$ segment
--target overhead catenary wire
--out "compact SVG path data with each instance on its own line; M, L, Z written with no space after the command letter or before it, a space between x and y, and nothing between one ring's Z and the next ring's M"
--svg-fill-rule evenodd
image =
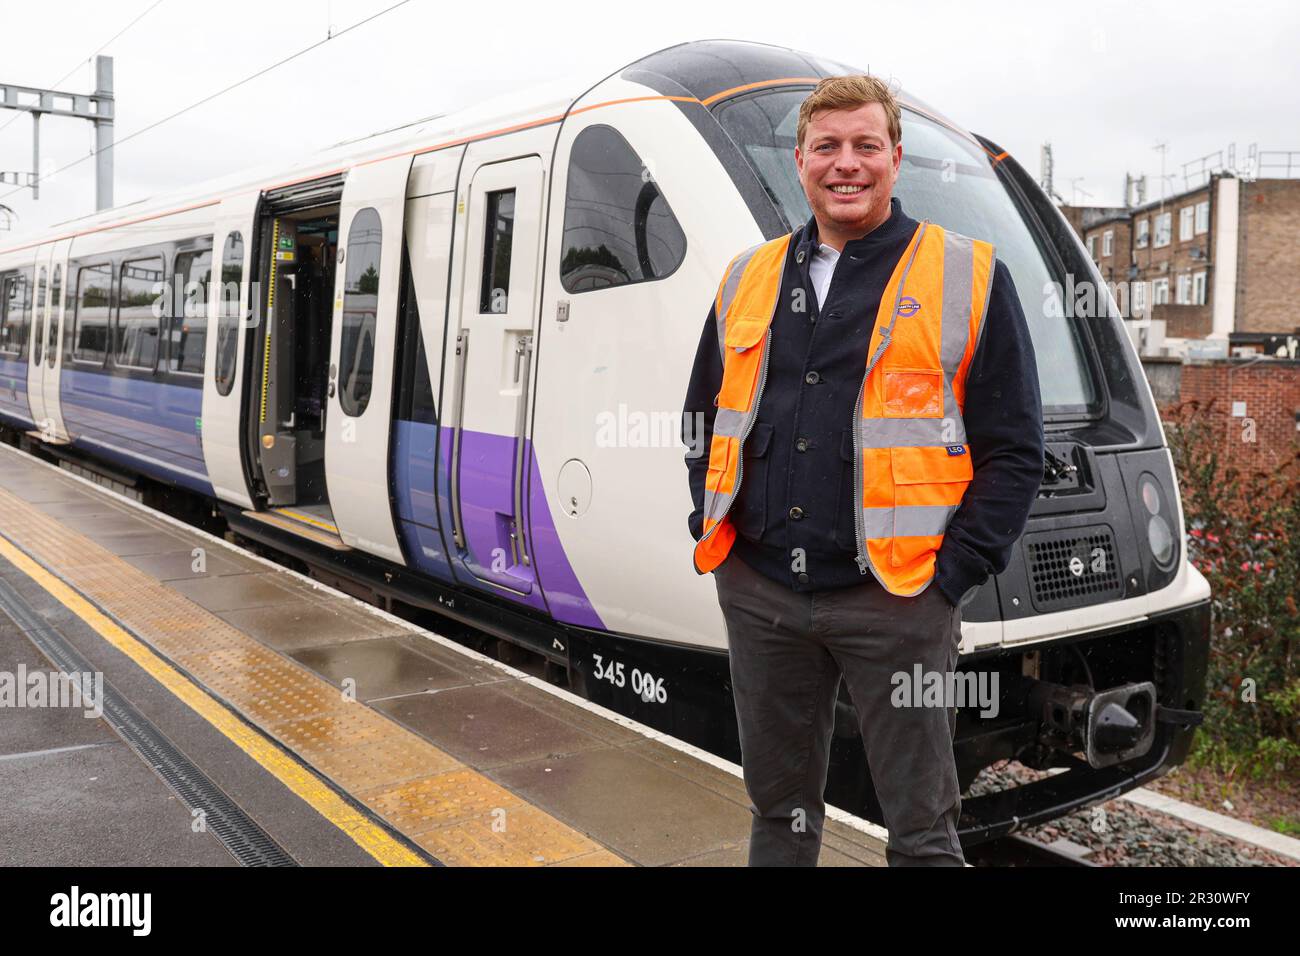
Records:
M80 60L64 75L47 86L46 89L54 90L74 73L82 64L90 61L99 53L122 36L166 0L156 0L153 4L133 19L128 24L99 46L86 57ZM6 129L22 115L33 111L34 107L26 106L17 106L17 112L6 122L0 126L0 132Z
M167 123L288 63L323 45L367 24L413 1L400 0L395 3L291 54L173 113L159 119L117 140L106 149L113 149ZM35 182L51 178L93 158L93 153L59 167L46 176L37 178ZM30 187L23 186L0 195L0 201Z

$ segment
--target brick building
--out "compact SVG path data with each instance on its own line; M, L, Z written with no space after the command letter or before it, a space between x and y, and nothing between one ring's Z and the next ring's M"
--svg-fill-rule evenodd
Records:
M1260 351L1264 338L1280 335L1294 340L1300 331L1300 198L1300 179L1246 179L1221 171L1209 173L1206 183L1168 198L1125 209L1067 207L1062 210L1078 231L1105 280L1111 286L1136 343L1143 355L1186 355L1191 351L1227 355L1230 348Z

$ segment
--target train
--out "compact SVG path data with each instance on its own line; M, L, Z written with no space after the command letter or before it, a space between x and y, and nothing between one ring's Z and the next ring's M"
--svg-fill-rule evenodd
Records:
M864 71L812 54L755 42L702 39L655 51L607 75L554 82L328 149L295 166L255 170L169 196L104 211L0 248L0 428L12 445L158 494L157 500L205 509L230 534L304 564L315 575L376 603L435 612L448 627L483 636L583 697L732 761L740 758L723 623L712 580L694 570L680 405L702 326L726 265L741 250L788 233L811 215L792 162L799 105L821 78ZM963 798L959 835L970 846L1112 798L1184 762L1201 715L1210 631L1210 587L1188 558L1179 486L1156 406L1119 312L1083 245L1053 202L1009 153L900 90L904 152L895 191L910 215L992 242L1013 276L1034 343L1042 386L1046 448L1043 483L1011 562L964 605L959 669L999 677L999 707L959 709L954 750L963 791L997 761L1016 761L1028 774ZM841 687L826 800L865 818L882 821L848 693ZM1075 309L1070 290L1091 282L1097 307Z

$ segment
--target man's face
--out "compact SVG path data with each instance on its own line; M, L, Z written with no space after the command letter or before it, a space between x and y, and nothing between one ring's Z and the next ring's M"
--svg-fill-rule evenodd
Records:
M803 148L795 148L795 159L800 179L817 222L821 241L841 249L844 241L863 236L888 218L892 189L898 175L902 152L901 143L891 148L886 109L879 103L870 103L854 109L818 110L808 121Z

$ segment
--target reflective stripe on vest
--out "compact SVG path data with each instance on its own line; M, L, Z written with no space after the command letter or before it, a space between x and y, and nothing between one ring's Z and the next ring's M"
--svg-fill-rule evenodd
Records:
M905 596L917 594L933 580L935 554L974 473L962 418L967 371L982 331L991 287L994 247L927 222L919 225L883 293L871 339L856 415L854 460L858 562L862 574L870 570L889 592ZM717 301L724 370L706 477L703 534L693 553L697 573L710 572L727 557L736 533L727 516L743 478L743 441L755 424L766 372L771 330L790 234L737 255L720 285Z

